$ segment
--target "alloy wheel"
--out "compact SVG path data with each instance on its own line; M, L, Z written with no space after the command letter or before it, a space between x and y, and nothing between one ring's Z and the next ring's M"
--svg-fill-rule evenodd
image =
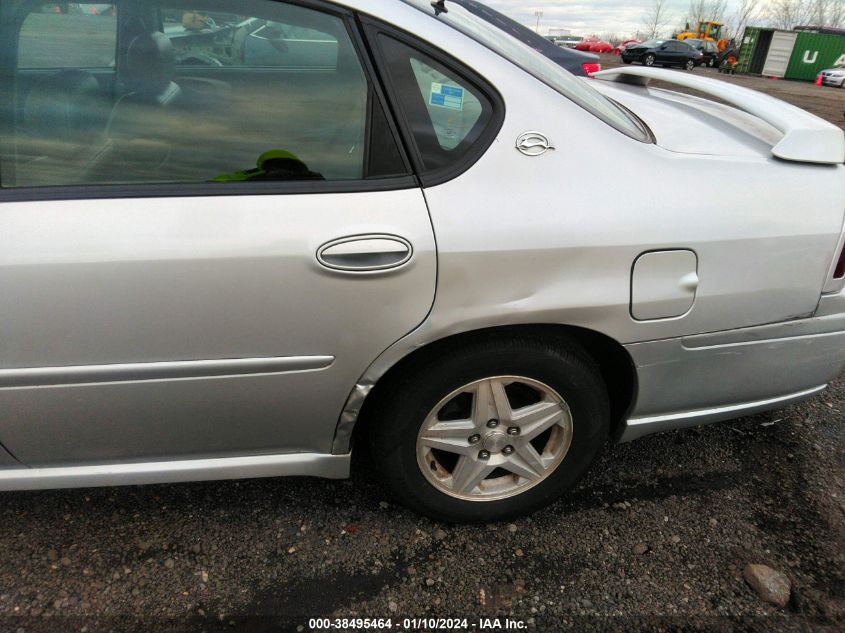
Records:
M562 397L549 386L529 378L512 376L499 376L475 381L455 390L440 401L425 418L417 437L417 463L426 479L439 491L456 498L473 501L491 501L511 497L537 485L554 472L568 453L572 441L573 421L569 407Z

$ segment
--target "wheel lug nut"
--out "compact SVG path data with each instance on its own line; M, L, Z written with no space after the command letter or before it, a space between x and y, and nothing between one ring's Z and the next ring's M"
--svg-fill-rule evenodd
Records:
M492 419L487 422L487 427L490 428L494 428L498 427L499 423L499 421L495 419Z
M486 450L481 450L478 455L479 459L486 460L490 458L490 452Z
M512 436L516 436L520 434L520 429L517 427L509 427L507 431L508 435Z
M477 444L481 439L480 435L476 434L469 437L468 440L470 444Z
M513 447L509 445L503 448L502 453L507 456L507 455L511 455L514 451Z

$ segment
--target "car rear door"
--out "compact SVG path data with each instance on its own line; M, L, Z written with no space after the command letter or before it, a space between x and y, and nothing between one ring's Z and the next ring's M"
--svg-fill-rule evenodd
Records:
M90 92L85 68L74 66L74 56L85 47L85 30L71 31L63 13L39 8L39 28L29 30L25 47L51 46L59 38L64 68L43 69L57 111L39 109L21 92L17 35L4 31L0 52L4 141L0 150L0 292L6 298L0 305L0 442L20 461L32 467L287 453L329 453L340 411L355 382L375 357L424 320L434 299L436 272L435 240L423 195L411 172L349 14L322 2L314 6L259 0L245 4L215 1L196 31L197 17L154 24L155 3L119 4L114 21L124 47L117 53L120 92ZM336 50L320 68L300 69L298 81L290 82L290 68L264 60L261 67L232 59L233 46L247 20L320 32ZM179 69L167 64L171 49L160 34L170 29L187 36L226 72L182 83ZM109 113L99 129L84 116L92 99ZM14 4L2 3L4 26L27 18L26 14L11 15ZM203 6L185 4L184 13L203 13ZM35 114L51 125L28 126ZM281 60L290 47L283 41L277 50Z
M683 65L691 55L691 47L681 42L675 41L670 41L668 44L668 51L670 63L679 65Z

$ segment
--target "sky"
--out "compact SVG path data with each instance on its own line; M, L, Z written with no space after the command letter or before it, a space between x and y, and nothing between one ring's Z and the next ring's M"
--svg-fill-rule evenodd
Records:
M634 34L638 28L642 28L643 16L649 12L654 0L483 0L487 4L522 23L534 28L536 24L535 11L542 11L543 15L540 20L540 32L545 34L548 27L559 27L570 29L575 35L589 35L593 33L616 33L622 35ZM674 18L667 30L671 30L675 26L683 26L690 0L669 0L669 15ZM737 0L729 0L728 16L735 10Z

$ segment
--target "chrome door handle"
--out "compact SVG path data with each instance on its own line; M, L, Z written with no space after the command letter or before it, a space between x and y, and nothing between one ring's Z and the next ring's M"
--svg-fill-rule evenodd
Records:
M332 270L354 272L373 272L397 269L409 263L413 255L413 248L410 242L403 238L391 235L360 235L336 239L322 245L316 253L317 261L323 266Z

